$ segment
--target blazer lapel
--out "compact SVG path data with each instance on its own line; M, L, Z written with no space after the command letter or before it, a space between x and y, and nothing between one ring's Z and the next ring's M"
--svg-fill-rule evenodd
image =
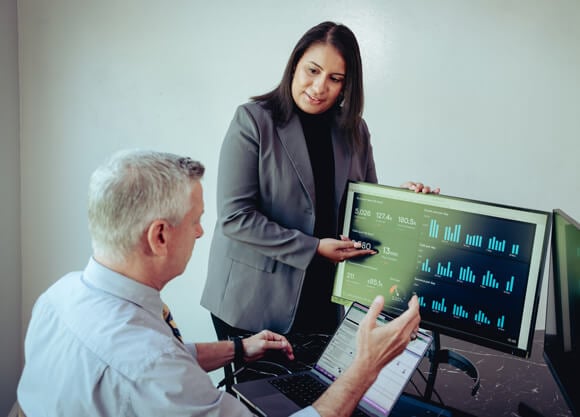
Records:
M277 128L278 133L280 140L286 151L302 184L311 200L313 208L316 204L315 195L315 186L310 159L302 127L298 115L293 115L289 122L285 126Z
M349 164L349 156L350 152L349 147L345 139L335 124L334 124L331 133L332 137L334 157L335 173L335 193L336 207L339 207L345 190L350 169Z

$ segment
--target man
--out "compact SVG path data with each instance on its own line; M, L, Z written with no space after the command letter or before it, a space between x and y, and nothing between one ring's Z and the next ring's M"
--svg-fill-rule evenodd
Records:
M84 271L71 273L60 279L40 297L34 307L25 342L25 365L18 389L18 402L27 417L44 415L61 416L247 416L251 415L247 408L231 395L214 387L206 372L223 366L239 356L248 361L259 359L268 349L280 350L293 360L292 348L284 337L266 330L237 343L229 341L211 343L183 344L169 317L164 320L160 291L169 281L183 273L197 239L204 235L200 220L204 210L201 180L205 168L198 162L172 154L149 151L124 151L116 154L92 174L89 190L89 227L92 239L93 255ZM402 351L419 324L419 307L415 298L411 301L409 310L386 326L377 328L375 322L384 301L379 297L373 304L360 330L358 351L353 364L314 405L295 414L306 416L330 416L349 415L383 366Z

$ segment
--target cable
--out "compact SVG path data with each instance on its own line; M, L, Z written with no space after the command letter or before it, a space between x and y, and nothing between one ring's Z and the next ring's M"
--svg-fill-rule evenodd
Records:
M438 399L440 404L445 407L445 404L435 388L433 386L433 392L436 396ZM423 373L421 369L417 368L417 371L426 384L428 383L427 379Z
M240 373L245 370L246 370L246 366L243 366L239 368L232 373L232 378L234 378ZM227 381L227 379L225 376L221 381L220 380L216 386L217 389L219 389L225 385Z
M261 369L257 369L252 365L259 365L261 364L277 368L287 374L292 374L292 371L280 364L274 362L263 360L259 360L248 364L247 364L235 370L232 374L232 379L238 375L243 372L253 372L260 375L271 376L279 376L280 373L269 372ZM224 377L221 381L219 381L216 387L219 389L225 385L226 385L228 378Z
M421 395L421 392L418 387L412 379L409 381L415 389L418 394Z
M287 374L292 374L292 371L286 367L278 363L270 361L264 360L256 360L258 361L252 362L252 365L264 364L265 365L276 367L280 369ZM247 365L244 367L248 370L254 370L258 371L252 366L249 366ZM278 374L273 374L276 375L280 375Z
M243 372L250 372L264 376L278 376L284 374L291 374L297 371L303 371L307 369L311 369L315 359L323 349L332 335L321 333L307 334L297 333L287 337L294 350L295 356L309 356L303 360L296 360L289 363L289 367L285 366L280 363L273 361L261 359L251 363L247 363L234 371L231 376L224 377L217 385L216 388L221 388L229 383L234 383L234 378ZM253 334L247 334L240 337L249 337ZM311 353L316 350L315 354ZM228 337L229 341L232 338Z

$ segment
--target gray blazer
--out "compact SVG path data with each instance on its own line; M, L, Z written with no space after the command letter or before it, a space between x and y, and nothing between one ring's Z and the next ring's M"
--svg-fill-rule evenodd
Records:
M308 152L300 121L296 114L284 127L277 127L273 122L270 113L257 103L248 103L238 107L222 145L219 164L217 195L218 220L215 227L209 260L207 279L200 303L215 315L232 326L252 331L259 331L266 328L277 332L286 333L293 323L306 269L316 252L319 239L312 236L315 222L315 185ZM335 213L337 217L348 180L377 182L369 132L363 121L362 133L363 144L355 153L336 125L331 129L335 164Z

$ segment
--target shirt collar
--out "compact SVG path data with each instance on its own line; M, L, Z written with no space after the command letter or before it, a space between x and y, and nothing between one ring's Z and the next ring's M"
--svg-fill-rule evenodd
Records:
M111 294L117 297L124 299L141 307L155 315L161 317L163 305L159 291L136 281L112 270L99 263L92 257L91 257L84 271L83 278L86 283L98 289Z

